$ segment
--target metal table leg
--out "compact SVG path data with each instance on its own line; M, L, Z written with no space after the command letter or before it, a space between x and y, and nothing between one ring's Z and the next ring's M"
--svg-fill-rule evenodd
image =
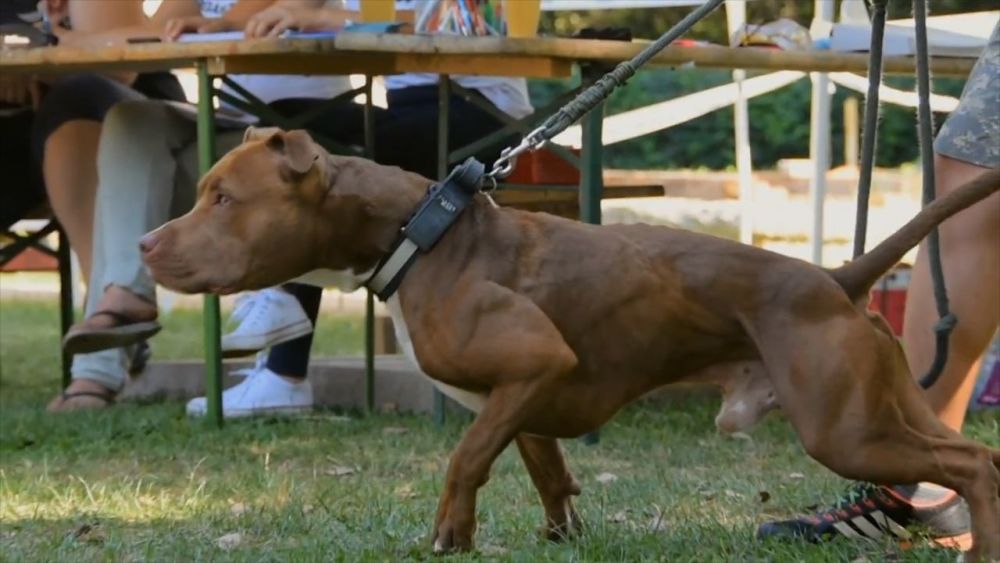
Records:
M449 75L443 74L439 76L439 94L438 136L437 159L437 172L438 180L442 180L448 175L449 135L449 105L451 92ZM433 413L435 424L443 425L445 418L445 397L435 386L433 398Z
M375 354L374 345L375 341L374 320L374 295L372 291L366 289L365 322L365 404L367 413L372 414L375 410L375 390L374 385L375 371L374 358ZM374 159L375 150L374 141L374 114L372 108L372 75L366 75L365 88L364 130L365 148L365 156L370 159Z
M596 224L601 224L601 202L603 189L602 142L602 133L604 104L600 104L582 119L581 185L580 190L580 220L585 223ZM599 441L599 431L585 434L582 439L586 444L593 445Z
M213 295L205 295L203 313L207 409L206 420L220 428L223 424L223 417L221 401L222 387L222 371L220 341L221 337L219 299ZM197 137L200 175L206 174L214 163L215 157L215 126L213 101L214 95L213 77L209 74L207 61L199 60L197 64L199 96L198 104Z

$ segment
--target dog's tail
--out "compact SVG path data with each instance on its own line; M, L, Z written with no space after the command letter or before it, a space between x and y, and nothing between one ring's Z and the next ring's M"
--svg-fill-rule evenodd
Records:
M971 180L951 193L936 200L922 209L918 214L895 233L867 253L840 267L830 271L830 274L853 300L865 297L873 285L911 249L915 246L939 224L949 217L1000 190L1000 169L992 169Z

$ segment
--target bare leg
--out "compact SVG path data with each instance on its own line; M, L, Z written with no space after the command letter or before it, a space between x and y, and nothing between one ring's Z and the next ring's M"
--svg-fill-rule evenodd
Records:
M50 203L55 214L66 231L72 247L78 256L84 276L89 279L91 269L94 205L97 186L97 151L102 125L96 121L76 120L67 122L54 131L46 140L43 167L43 173Z
M556 439L524 434L516 436L516 442L522 458L542 501L546 515L545 533L548 540L557 541L568 538L582 531L583 523L573 506L572 497L580 494L580 485L574 478L567 467L560 447Z
M996 289L1000 281L1000 193L994 195L951 218L940 226L941 254L951 309L960 321L951 335L949 358L940 379L926 394L937 416L947 425L956 430L961 429L978 370L980 357L988 345L1000 321L1000 293ZM934 300L925 247L922 246L915 265L907 299L903 336L903 345L909 365L915 377L921 377L932 364L935 349L933 328L938 318ZM937 196L942 196L989 169L937 154L935 161Z

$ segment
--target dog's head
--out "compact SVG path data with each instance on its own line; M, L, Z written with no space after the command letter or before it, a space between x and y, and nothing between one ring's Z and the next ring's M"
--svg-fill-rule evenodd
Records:
M211 292L221 294L276 285L318 268L342 271L360 283L363 275L388 251L402 223L429 183L421 177L359 158L331 156L302 131L249 128L242 144L223 157L199 182L197 203L189 213L144 236L140 243L143 259L157 282L169 288L189 293Z

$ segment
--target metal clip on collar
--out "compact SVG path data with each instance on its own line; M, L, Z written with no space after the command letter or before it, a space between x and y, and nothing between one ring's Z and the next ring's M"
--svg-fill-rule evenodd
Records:
M487 176L494 184L494 189L497 181L505 178L511 174L516 164L517 157L526 152L538 149L545 145L547 141L542 135L545 130L544 125L534 130L523 138L521 142L516 146L503 149L500 156L496 161Z

